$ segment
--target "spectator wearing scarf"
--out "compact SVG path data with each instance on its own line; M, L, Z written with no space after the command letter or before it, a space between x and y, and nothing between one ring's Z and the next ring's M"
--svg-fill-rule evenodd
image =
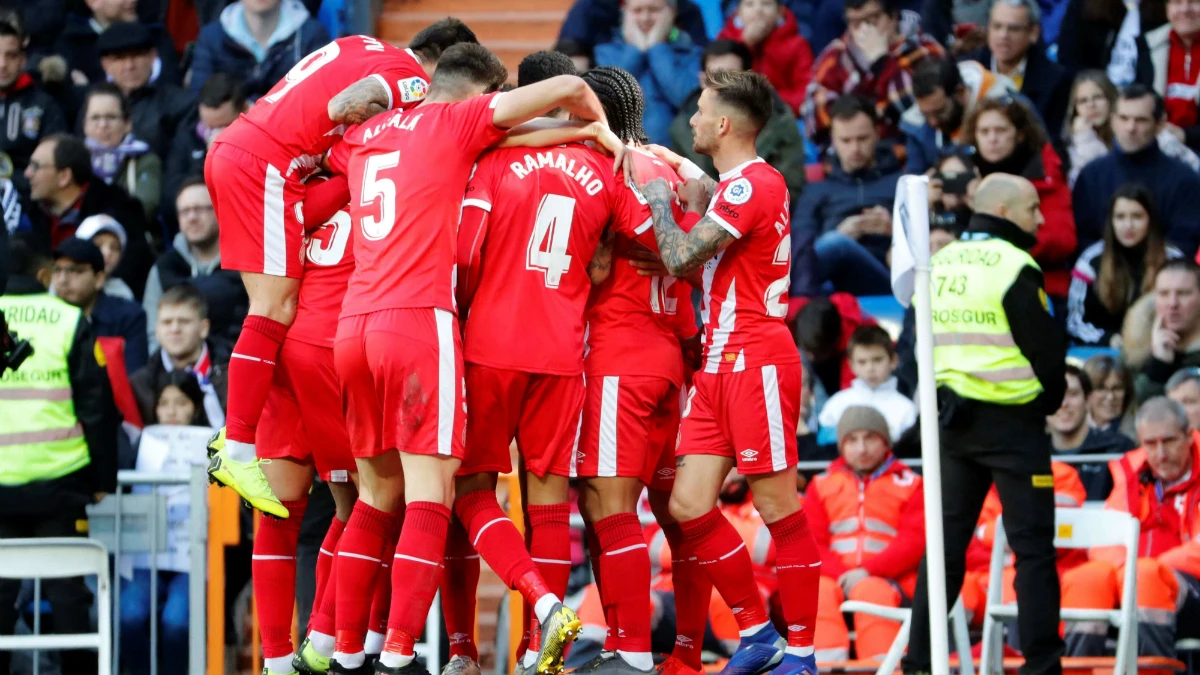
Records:
M140 203L149 221L156 217L161 194L162 161L151 151L149 145L133 135L130 103L117 86L110 83L102 83L92 88L88 93L84 109L85 144L91 155L93 172L96 177L122 188Z

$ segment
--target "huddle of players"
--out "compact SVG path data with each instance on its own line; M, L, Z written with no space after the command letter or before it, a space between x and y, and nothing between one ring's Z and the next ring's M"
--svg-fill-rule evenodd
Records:
M248 466L258 471L286 519L264 519L254 550L254 578L267 672L423 673L413 651L440 583L455 673L474 667L474 600L481 556L533 609L521 671L554 675L580 625L562 601L570 571L568 479L582 478L581 507L610 631L606 652L587 669L650 673L649 558L635 508L643 484L672 547L679 639L662 672L697 673L708 599L714 585L734 610L744 639L726 672L811 673L819 558L796 497L794 433L800 392L799 360L784 323L790 250L788 191L780 175L754 155L754 140L773 108L770 84L750 72L710 77L693 123L698 150L712 155L722 174L718 183L663 147L634 148L619 177L604 153L579 141L594 139L621 158L624 143L641 145L642 97L635 78L618 68L596 68L577 78L568 58L544 52L525 59L518 89L497 94L508 73L461 23L448 18L413 39L425 49L398 50L361 35L340 39L307 58L220 138L206 169L223 229L222 249L238 247L242 271L292 277L296 263L302 274L295 322L282 341L255 439L259 461L242 467L218 437L214 478L259 501ZM758 594L745 544L713 504L724 477L735 464L751 481L756 503L776 541L786 639L776 632ZM289 638L299 516L305 507L310 459L334 488L339 510L321 548L315 609L305 643L294 657ZM527 538L523 539L495 499L497 474L512 471L508 447L515 437L525 466ZM679 420L685 345L695 336L689 283L704 290L705 346ZM286 163L262 150L267 129L275 147L301 136ZM659 255L665 270L638 270L628 260ZM299 182L322 165L336 178ZM281 237L271 233L280 218L296 221ZM230 465L243 474L219 476Z

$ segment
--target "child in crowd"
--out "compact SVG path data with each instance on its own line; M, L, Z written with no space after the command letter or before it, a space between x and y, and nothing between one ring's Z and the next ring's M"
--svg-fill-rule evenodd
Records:
M896 441L903 432L915 422L917 414L916 406L911 400L897 391L897 378L892 374L899 363L891 337L883 328L874 325L857 327L849 340L847 352L855 378L850 387L831 396L822 409L819 420L822 429L836 429L843 412L850 406L872 406L881 412L887 420L892 442Z
M204 393L195 376L192 372L184 370L177 370L167 373L162 381L158 392L155 411L157 424L193 426L210 426L204 407Z

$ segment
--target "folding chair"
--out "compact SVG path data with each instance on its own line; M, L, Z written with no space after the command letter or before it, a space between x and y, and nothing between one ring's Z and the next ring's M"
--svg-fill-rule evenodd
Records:
M840 606L840 612L864 613L901 622L901 628L877 670L875 675L892 675L897 669L909 642L911 623L911 609L889 607L862 601L845 601ZM968 624L960 595L950 611L954 642L960 657L961 675L974 675L974 668Z
M80 649L97 649L100 675L112 675L111 653L113 641L111 595L107 549L98 542L83 538L66 537L33 539L0 539L0 579L50 579L97 575L97 605L98 629L97 633L6 636L0 636L0 651L14 651Z
M1135 675L1137 669L1136 574L1140 526L1138 520L1126 513L1100 509L1056 508L1055 513L1056 536L1054 542L1056 548L1083 549L1101 546L1124 546L1126 552L1121 607L1115 610L1061 609L1061 618L1065 621L1103 621L1118 628L1117 650L1113 670L1114 675ZM997 521L989 571L988 594L983 631L981 675L1003 674L1002 659L1003 621L1018 619L1017 603L1002 603L1002 579L1007 542L1001 516Z

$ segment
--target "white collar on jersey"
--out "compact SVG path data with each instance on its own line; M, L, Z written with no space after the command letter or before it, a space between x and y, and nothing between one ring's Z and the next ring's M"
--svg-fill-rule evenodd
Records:
M719 177L720 182L739 176L744 169L752 164L765 161L760 156L741 164L727 172L721 173Z

